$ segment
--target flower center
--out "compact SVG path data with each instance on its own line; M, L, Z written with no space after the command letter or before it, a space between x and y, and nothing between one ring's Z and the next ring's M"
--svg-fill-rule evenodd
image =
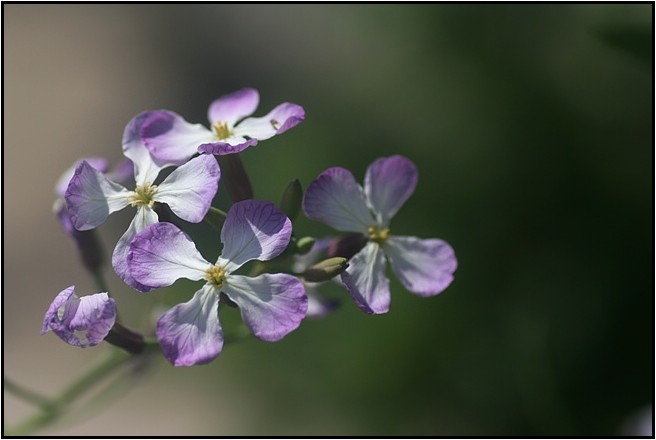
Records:
M370 226L368 230L370 240L380 244L386 240L389 236L390 232L389 228L382 229L377 226Z
M137 186L134 192L131 196L131 206L145 205L152 208L155 202L152 198L157 190L157 186L155 185L144 184L143 186Z
M212 128L215 134L219 140L224 140L232 136L232 133L228 128L227 122L217 121L213 124L212 123Z
M215 265L206 270L205 279L211 284L215 287L220 288L225 281L225 275L226 275L225 271L220 265Z

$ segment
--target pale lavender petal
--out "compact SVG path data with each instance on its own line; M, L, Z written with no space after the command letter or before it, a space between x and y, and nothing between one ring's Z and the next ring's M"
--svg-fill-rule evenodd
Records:
M179 279L184 278L192 280L200 280L205 278L206 272L211 266L201 255L188 235L171 223L160 222L150 226L135 236L130 245L127 257L127 262L130 273L135 280L143 285L155 287L169 286Z
M113 181L121 184L127 187L135 186L134 163L130 159L126 158L118 163L110 172L106 173L106 175L109 179ZM154 179L150 182L154 181Z
M223 335L218 316L219 296L211 286L205 285L202 289L196 292L191 300L185 303L177 305L161 316L157 323L156 334L164 356L175 366L189 366L208 363L219 355L223 346Z
M251 260L256 259L265 261L275 257L285 250L290 241L292 228L291 221L271 202L248 200L244 200L233 205L228 212L227 217L221 232L221 240L224 246L220 259L226 261L228 271L231 271Z
M435 239L421 239L414 237L391 236L385 243L383 248L389 260L393 271L397 277L409 291L422 296L432 296L438 294L448 287L453 280L453 275L457 267L457 262L453 248L443 240Z
M278 134L281 134L297 125L305 119L305 113L303 107L292 103L284 103L279 105L266 115L262 117L252 118L248 118L244 120L235 127L233 131L236 135L246 136L260 140L268 139Z
M324 298L315 290L316 286L308 285L311 283L304 283L306 294L308 298L308 308L305 317L316 318L324 317L330 313L339 305L339 301Z
M389 157L379 158L368 167L365 178L365 193L372 209L378 217L379 223L387 226L390 220L403 204L414 192L418 178L417 168L410 160L402 156L397 155Z
M145 285L136 281L132 276L128 266L128 253L130 248L130 244L135 236L149 226L158 222L158 215L150 208L142 206L137 209L137 212L126 231L119 240L114 250L112 257L112 266L119 277L128 285L141 292L146 292L154 289L154 287Z
M151 154L156 160L169 162L178 165L183 164L198 152L198 147L202 144L214 142L216 138L212 132L200 124L191 124L175 113L167 110L161 110L152 113L142 125L140 133L142 140Z
M63 199L57 199L54 204L54 211L64 231L73 239L77 246L83 263L90 270L95 270L100 266L103 261L103 257L102 246L97 235L95 230L80 231L74 228L70 219L70 215Z
M122 186L109 180L100 172L83 160L75 171L74 175L71 179L65 194L65 198L73 226L79 230L86 230L95 228L104 222L111 213L122 209L130 204L130 192Z
M216 155L222 155L235 154L240 152L248 148L257 144L259 140L255 139L246 140L242 138L237 143L233 144L225 142L220 142L203 144L198 147L198 151L201 153L204 153Z
M155 181L161 169L172 164L165 161L159 161L152 157L150 153L141 139L141 130L144 122L150 118L154 112L149 111L143 112L131 119L124 130L122 141L123 154L132 162L133 168L133 172L136 185L151 184Z
M298 327L307 310L307 299L303 285L296 277L286 274L263 274L254 278L230 274L221 290L234 302L239 306L242 318L253 334L260 339L268 341L277 341Z
M339 167L332 167L322 173L310 184L305 193L303 201L303 209L308 218L322 222L340 231L357 232L368 234L368 228L376 224L368 208L362 188L357 182L349 170Z
M385 274L385 261L384 254L377 243L369 242L364 248L349 261L349 266L346 271L341 274L341 279L352 296L359 308L369 314L378 314L385 313L389 310L390 304L390 298L389 281Z
M103 173L107 171L109 164L107 159L99 157L89 157L77 161L62 174L55 185L55 191L59 196L63 198L70 181L74 174L76 169L82 161L85 161L95 169Z
M71 286L58 294L46 313L41 334L51 330L59 337L70 345L84 347L97 345L105 338L115 323L117 311L115 301L108 297L108 293L99 293L79 298L74 292L74 286Z
M153 199L157 202L166 203L176 215L184 220L194 223L202 221L206 214L217 191L220 177L220 170L217 161L213 156L201 155L174 170L158 187Z
M49 307L44 317L43 326L42 325L41 335L45 334L50 330L50 326L51 322L59 322L57 317L59 309L68 301L70 297L74 295L75 287L74 285L65 289L58 294L53 301Z
M211 103L208 110L208 118L211 125L217 122L227 123L230 128L234 127L237 121L254 113L259 103L259 93L254 88L244 88L235 92L222 96Z

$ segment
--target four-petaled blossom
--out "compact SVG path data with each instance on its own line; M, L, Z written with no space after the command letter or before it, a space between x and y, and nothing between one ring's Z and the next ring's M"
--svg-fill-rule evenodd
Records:
M304 110L301 106L291 103L280 104L263 117L247 117L254 113L259 103L259 94L255 89L245 88L219 98L212 102L208 110L208 118L212 129L208 129L200 124L191 124L174 112L166 110L154 111L140 129L141 138L151 153L159 159L178 164L183 163L198 152L219 155L238 153L251 146L256 145L258 141L265 140L282 133L302 122L305 116Z
M397 277L408 290L421 296L431 296L440 293L452 282L457 263L453 248L443 240L390 235L389 221L414 191L417 181L417 170L414 164L406 158L399 155L378 159L369 166L366 173L364 189L358 184L350 171L340 167L333 167L323 172L308 188L304 197L303 208L308 218L325 223L337 230L361 233L368 238L367 244L349 261L349 267L340 277L358 306L367 313L384 313L389 310L390 302L389 281L384 274L386 257Z
M161 169L173 163L159 160L152 157L141 141L139 133L145 120L151 115L148 111L135 117L126 127L123 138L123 153L133 162L136 188L132 191L113 181L84 161L76 169L66 191L65 198L72 223L77 230L93 229L103 223L111 213L129 206L137 207L136 214L127 230L119 240L113 252L112 264L117 274L129 285L141 291L150 290L149 286L136 282L129 273L127 266L127 254L130 243L136 234L152 224L158 222L158 216L154 209L155 203L166 203L177 216L192 223L197 223L203 220L217 191L220 172L218 165L214 157L203 155L195 158L177 168L158 185L153 184Z
M97 293L80 298L74 293L75 287L71 286L58 294L51 304L45 315L41 335L51 330L60 338L69 344L75 346L84 347L98 345L108 334L116 321L116 305L114 300L108 297L108 293Z
M302 283L294 276L286 274L264 274L254 277L237 275L233 272L250 260L269 260L279 255L288 246L291 236L291 221L270 202L247 200L234 204L229 211L221 232L222 252L214 265L204 259L188 236L174 225L164 222L152 225L136 236L129 247L128 262L132 276L141 284L156 287L168 286L180 278L206 281L202 288L196 292L190 301L177 305L160 317L156 329L157 337L165 357L176 366L188 366L210 362L220 354L223 344L223 335L218 315L221 292L238 305L243 320L254 335L263 340L277 341L298 327L307 310L307 300Z

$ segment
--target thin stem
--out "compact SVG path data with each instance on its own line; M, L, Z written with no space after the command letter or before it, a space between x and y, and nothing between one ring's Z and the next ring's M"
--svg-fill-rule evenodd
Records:
M99 292L108 292L109 289L104 277L100 268L96 268L98 269L92 270L90 271L95 283L97 288Z
M55 421L67 408L70 404L105 376L132 358L117 350L112 350L109 356L108 356L78 380L62 392L59 396L42 406L40 412L24 421L14 428L6 430L13 436L26 435Z
M48 398L40 394L27 389L19 385L7 378L3 376L3 388L13 394L17 397L27 402L40 407L47 405L49 402Z

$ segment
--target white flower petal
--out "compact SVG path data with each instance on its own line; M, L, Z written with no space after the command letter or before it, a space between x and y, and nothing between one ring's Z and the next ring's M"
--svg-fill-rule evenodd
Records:
M349 261L349 267L341 274L341 278L349 292L352 296L359 308L370 314L378 314L385 313L389 310L390 300L389 280L385 275L385 261L384 254L377 243L370 242Z

